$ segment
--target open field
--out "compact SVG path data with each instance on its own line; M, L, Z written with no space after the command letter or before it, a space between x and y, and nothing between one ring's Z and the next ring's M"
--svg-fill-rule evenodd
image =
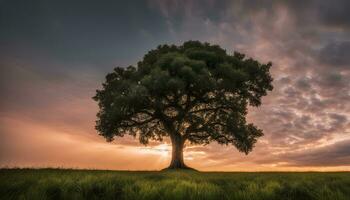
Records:
M350 200L350 172L344 172L318 173L313 172L297 173L281 173L277 172L253 173L226 173L222 172L214 173L188 171L182 172L173 171L161 172L139 172L117 171L77 170L43 169L38 170L30 169L2 169L0 172L0 199L133 199L137 200L142 199L228 199L245 199L249 200L260 199L284 199L282 200L295 199L299 200L308 199L313 199L317 200L328 199L336 200L339 199Z

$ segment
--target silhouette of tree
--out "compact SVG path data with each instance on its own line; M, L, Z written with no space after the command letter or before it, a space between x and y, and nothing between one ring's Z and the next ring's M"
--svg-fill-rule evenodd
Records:
M223 144L232 144L240 151L248 154L252 149L258 138L264 133L254 125L245 121L248 105L258 107L261 103L261 97L267 95L267 91L274 89L271 84L272 78L269 72L272 63L262 64L252 58L246 59L244 54L236 52L232 55L227 54L225 50L216 45L194 41L189 41L180 46L159 45L157 49L149 51L144 57L142 61L138 62L137 67L131 66L126 68L116 67L113 72L108 74L101 90L98 90L93 99L97 101L100 109L97 115L96 128L100 135L104 136L108 141L112 141L116 136L122 137L126 134L139 137L140 143L147 144L151 140L162 141L164 137L170 137L172 144L172 158L169 168L189 168L184 164L183 153L184 143L187 141L193 144L207 144L213 141Z

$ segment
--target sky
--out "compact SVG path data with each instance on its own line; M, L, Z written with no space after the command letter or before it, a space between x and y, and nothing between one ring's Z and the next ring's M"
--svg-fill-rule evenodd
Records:
M262 106L249 109L248 119L264 131L264 137L260 138L253 152L247 155L240 153L232 146L222 146L215 143L204 146L185 145L185 161L189 166L205 171L321 171L350 170L350 0L297 0L293 1L261 0L246 1L242 0L168 0L94 1L0 0L0 167L58 167L127 170L157 170L167 167L170 161L170 141L152 142L145 147L132 137L117 138L114 142L108 143L94 129L98 108L92 97L101 86L106 74L112 71L114 67L134 65L150 50L161 44L174 44L179 45L188 40L198 40L220 45L230 53L237 51L262 62L271 61L274 90L264 97Z

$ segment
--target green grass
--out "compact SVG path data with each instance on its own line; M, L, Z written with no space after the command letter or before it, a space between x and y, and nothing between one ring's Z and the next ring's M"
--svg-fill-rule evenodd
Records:
M314 173L309 172L301 173L279 173L275 172L267 173L225 173L221 172L215 173L211 173L188 171L139 172L117 171L77 170L45 169L36 170L34 169L0 169L0 199L104 199L128 199L132 200L149 199L153 199L157 200L162 199L237 199L256 200L261 199L272 200L276 199L283 200L294 199L298 200L309 199L322 200L329 199L333 200L350 199L350 172Z

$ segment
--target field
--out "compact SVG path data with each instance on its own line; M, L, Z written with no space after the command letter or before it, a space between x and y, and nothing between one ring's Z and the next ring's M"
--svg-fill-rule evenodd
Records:
M149 199L221 199L244 199L248 200L263 199L269 200L278 199L286 200L291 199L301 200L306 199L313 199L317 200L328 199L336 200L339 199L350 200L350 172L317 173L313 172L293 173L280 173L276 172L254 173L228 173L221 172L215 173L187 171L144 172L114 171L81 170L43 169L0 169L0 199L120 199L128 199L132 200Z

